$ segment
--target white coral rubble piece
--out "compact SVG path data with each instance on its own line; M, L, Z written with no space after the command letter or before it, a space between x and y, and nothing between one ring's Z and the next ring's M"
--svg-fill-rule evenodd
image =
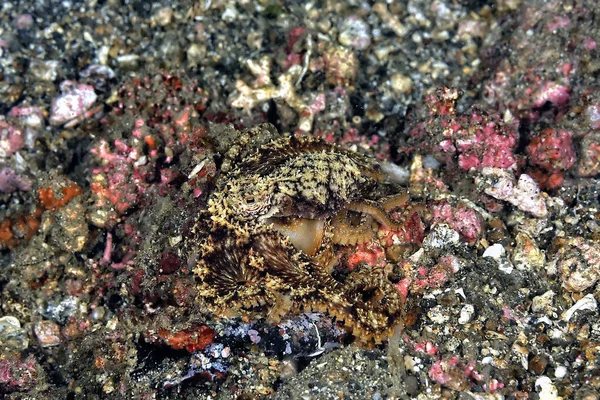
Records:
M409 182L410 175L410 171L405 167L400 166L391 162L383 162L380 164L382 170L391 181L398 184L405 184Z
M60 86L62 94L54 100L51 109L50 123L55 126L63 124L82 116L95 102L97 97L92 86L83 84L77 84L72 81L63 81Z
M270 58L264 57L258 61L248 60L246 65L250 71L256 78L254 83L250 86L241 80L237 80L235 84L237 92L231 98L230 103L232 107L241 108L248 111L260 104L272 99L281 99L299 114L298 129L304 132L309 132L312 128L315 110L308 105L296 92L295 87L295 83L302 73L302 68L299 64L291 67L283 74L278 77L278 86L274 86L270 78L271 71Z
M482 170L482 177L475 180L478 186L483 185L485 193L499 200L507 201L519 209L540 218L546 217L548 212L544 197L537 184L529 175L525 174L521 175L515 185L515 178L510 170L498 168L487 167Z

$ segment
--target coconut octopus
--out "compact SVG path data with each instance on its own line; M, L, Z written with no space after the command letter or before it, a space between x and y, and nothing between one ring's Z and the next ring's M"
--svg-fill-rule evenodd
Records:
M404 206L407 201L406 194L377 199L384 176L377 162L367 157L315 138L282 135L269 123L240 132L225 126L212 135L214 149L221 155L221 172L208 199L208 215L199 216L197 226L210 224L198 250L200 257L194 271L200 283L199 291L202 301L215 313L227 316L240 315L262 317L276 323L286 314L313 311L325 312L342 322L361 344L378 344L392 332L402 316L404 305L396 287L388 279L382 268L357 268L342 278L332 276L332 268L336 261L334 246L359 244L372 239L377 223L395 230L402 225L389 216L390 209Z

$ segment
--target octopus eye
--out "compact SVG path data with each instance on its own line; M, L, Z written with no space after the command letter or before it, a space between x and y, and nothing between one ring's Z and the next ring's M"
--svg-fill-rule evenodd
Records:
M242 200L241 209L245 212L252 214L258 213L264 210L268 205L268 195L261 196L254 193L248 193L243 196Z

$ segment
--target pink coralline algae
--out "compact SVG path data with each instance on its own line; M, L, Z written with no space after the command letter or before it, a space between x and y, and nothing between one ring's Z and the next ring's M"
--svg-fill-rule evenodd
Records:
M576 156L571 132L566 130L559 130L548 128L543 131L532 139L526 149L531 164L541 168L548 172L548 174L538 173L532 173L537 182L548 188L556 188L562 183L564 171L569 169L575 164Z
M98 147L92 149L92 153L96 155L99 159L104 161L105 165L92 171L92 181L90 185L96 209L112 209L111 215L107 218L99 219L96 223L96 219L92 218L92 222L102 227L109 220L113 220L127 211L129 208L137 203L139 195L139 186L144 180L137 174L134 175L135 163L139 160L139 155L131 148L119 140L115 140L114 145L114 150L112 150L107 142L101 141Z
M98 165L91 170L90 186L92 203L88 215L91 223L98 227L111 228L126 220L133 209L153 201L158 196L165 196L174 187L173 183L182 181L183 174L176 162L183 152L189 152L192 165L197 165L192 171L186 170L189 185L193 188L196 198L202 191L194 185L206 179L207 170L213 165L205 160L201 137L206 133L206 127L197 121L198 113L204 109L206 99L193 80L184 81L173 75L157 74L151 77L131 79L118 92L118 99L113 104L113 110L101 119L101 123L120 127L122 139L100 140L90 149Z
M346 265L346 267L352 270L362 263L366 263L368 265L373 267L378 266L385 266L386 260L384 249L379 245L371 241L357 246L356 248L352 248L352 252L349 256Z
M470 116L466 118L470 126L464 126L455 131L454 136L455 145L460 154L458 159L459 165L465 171L473 168L478 169L486 167L516 168L516 159L514 155L514 149L517 143L518 135L516 129L511 128L492 121L488 115L483 114L473 111ZM463 116L463 123L465 119Z
M12 169L7 167L0 170L0 192L5 193L9 193L13 192L17 190L26 191L30 190L32 186L32 182L29 178L19 175Z
M419 250L411 259L407 260L401 261L400 268L404 273L405 277L395 284L396 289L398 290L402 299L405 300L411 295L421 294L430 289L443 287L451 278L456 273L461 269L462 263L459 258L451 254L446 254L436 259L425 260L424 254L423 250Z
M457 355L434 362L429 370L428 374L431 379L448 388L458 391L464 391L470 386L474 384L480 385L485 382L486 376L476 371L476 361L462 362ZM491 379L483 386L488 386L488 390L492 393L504 387L505 385L495 379Z
M420 342L414 343L413 347L415 351L424 353L429 355L433 355L437 354L439 350L438 346L434 345L431 341L427 341L425 342Z
M418 210L415 210L408 213L403 223L399 229L394 230L384 226L380 226L376 233L376 237L369 241L355 246L347 246L341 253L339 257L344 260L344 266L350 270L352 270L362 264L372 267L381 267L386 265L386 251L391 247L402 244L418 244L422 243L425 233L425 225ZM392 213L393 219L400 220L401 218L397 213Z
M195 107L179 105L178 102L185 103L184 95L194 95L196 86L184 86L178 78L160 75L151 80L140 80L136 78L131 85L123 88L120 92L122 99L118 102L109 118L124 118L124 114L135 119L132 129L126 133L127 140L115 140L111 143L101 140L91 151L103 165L92 171L91 187L94 203L91 219L96 226L110 226L117 222L118 218L141 201L147 190L152 189L162 193L173 180L180 176L180 172L172 165L174 156L186 149L193 149L200 153L196 139L206 131L200 126L191 126L192 115L203 105L199 104ZM157 89L152 94L164 99L164 106L148 107L144 100L149 97L151 88Z
M572 133L565 130L557 130L549 128L543 131L530 142L526 149L529 160L532 164L539 166L549 171L562 170L566 170L570 168L574 165L576 159L575 152L572 141Z
M436 361L429 370L429 377L440 384L453 390L462 391L466 390L469 385L466 376L464 366L459 361L458 356L455 356L448 359L440 360Z
M406 219L401 229L397 230L392 230L384 226L380 227L377 235L384 246L387 248L400 243L411 243L418 244L422 242L425 235L425 226L418 212L414 210Z
M430 115L428 120L411 129L411 135L415 138L424 135L437 144L437 148L432 149L440 159L450 164L457 158L460 169L467 171L473 169L479 170L486 167L492 167L512 169L517 169L517 158L514 153L519 137L516 124L511 122L505 123L500 115L488 113L475 107L465 114L458 114L455 108L457 101L463 93L456 89L443 88L439 90L434 94L427 96L426 103L430 111Z
M535 108L539 108L549 103L562 110L568 105L570 98L570 88L569 86L552 81L546 82L534 92L533 99L533 104Z
M61 341L60 334L60 327L56 322L48 320L43 320L45 321L40 321L34 325L34 332L39 342L42 347L51 347L59 345Z
M84 84L78 84L72 81L63 81L60 86L62 94L54 100L51 109L50 123L55 126L64 124L68 122L73 121L80 117L95 103L97 96L92 86Z
M18 106L12 108L7 116L18 120L25 126L35 128L41 128L44 126L43 113L42 109L38 107L32 106Z
M174 75L158 74L152 77L134 78L119 90L119 101L115 103L112 114L117 117L126 116L136 119L135 128L131 133L134 138L154 141L155 148L160 150L163 146L178 152L187 147L196 148L198 135L203 134L202 126L193 126L194 116L204 111L208 100L203 90L193 80L183 80ZM152 143L147 146L153 147Z
M24 106L17 106L12 108L8 114L8 118L17 122L21 126L23 126L25 134L24 140L26 148L34 148L36 138L45 125L43 112L40 107L22 105Z
M476 243L483 231L483 219L478 212L466 206L462 205L453 206L447 202L443 201L437 201L432 204L431 208L433 215L433 223L447 223L453 229L459 233L462 240L472 245Z
M156 189L158 194L163 193L167 186L181 174L176 168L169 165L170 159L166 158L158 165L158 153L154 139L150 136L139 136L139 140L133 140L134 146L120 140L114 140L112 146L102 139L97 146L90 151L104 164L100 167L93 169L90 188L93 194L95 214L100 218L92 217L92 222L98 226L106 226L108 221L115 221L128 210L140 202L144 193L151 188ZM143 124L137 124L132 136L136 137L136 132ZM147 155L144 151L143 146L148 148Z
M516 30L517 34L513 38L517 51L512 51L503 61L491 60L496 68L496 72L483 84L483 100L501 112L508 110L517 118L524 119L534 122L538 121L543 112L550 111L557 117L565 114L571 99L572 91L570 77L576 73L577 66L568 59L574 45L565 41L564 36L558 35L554 36L552 40L548 40L548 36L540 34L534 35L524 34L531 29L525 18L522 25Z
M441 288L447 283L450 278L451 272L444 264L438 264L433 267L434 268L428 269L422 266L417 269L417 273L412 283L413 288L419 292L423 291L429 288Z
M37 383L38 369L40 368L33 356L31 356L23 360L17 360L9 358L8 359L0 360L0 393L6 393L29 390Z
M25 143L25 138L22 130L6 122L7 121L0 120L0 158L5 158L10 156L21 149Z

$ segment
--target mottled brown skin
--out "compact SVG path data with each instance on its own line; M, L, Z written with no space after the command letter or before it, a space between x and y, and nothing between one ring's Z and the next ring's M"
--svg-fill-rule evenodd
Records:
M362 155L342 149L316 138L281 136L271 125L265 124L235 135L229 131L224 137L225 145L217 146L224 154L220 177L208 201L208 209L211 221L208 238L200 244L201 259L195 270L200 282L200 293L205 301L215 312L225 315L244 314L254 316L265 316L275 322L286 314L312 310L326 312L342 320L362 344L378 343L393 330L404 307L395 288L382 274L372 270L352 272L343 282L336 281L317 257L311 257L292 245L289 239L274 229L273 221L279 218L301 218L330 220L351 204L359 204L383 178L377 163ZM329 246L331 242L323 242L322 247ZM206 224L206 220L200 220L198 224Z
M227 172L220 179L218 189L211 198L211 206L218 205L222 208L220 212L237 219L245 221L259 221L269 217L281 217L290 216L312 218L331 217L347 204L362 197L383 178L377 164L360 154L347 151L329 144L318 138L296 137L284 137L271 130L271 127L263 125L244 132L239 140L242 144L234 147L227 154L224 163ZM263 140L266 131L275 136L270 141L262 144L253 151L249 151L248 147L254 144L253 138L258 137Z

